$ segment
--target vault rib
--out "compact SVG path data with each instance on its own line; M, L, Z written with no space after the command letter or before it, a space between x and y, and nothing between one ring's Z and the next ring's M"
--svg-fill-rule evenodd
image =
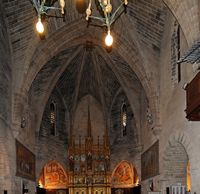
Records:
M92 52L92 61L94 64L94 69L96 76L99 90L100 98L103 109L103 113L104 119L106 122L105 124L107 125L105 125L107 130L108 127L108 117L106 109L105 100L103 93L103 86L102 79L103 81L101 74L102 76L102 74L99 64L97 64L97 61L96 54Z
M74 105L72 105L71 116L72 125L73 127L75 111L77 107L78 98L79 94L81 79L82 78L83 68L85 63L86 49L84 49L81 60L80 67L78 71L78 75L77 75L75 91L75 96L74 100L72 104Z

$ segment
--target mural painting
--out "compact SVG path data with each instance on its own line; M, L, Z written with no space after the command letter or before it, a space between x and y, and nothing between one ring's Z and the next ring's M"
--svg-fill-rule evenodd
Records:
M115 188L129 188L134 186L134 181L133 168L131 164L126 161L123 161L118 164L118 165L115 169L112 175L112 187Z
M66 172L65 171L61 165L55 161L53 161L44 166L43 172L40 177L39 183L41 183L45 189L63 189L67 188L68 183L67 178Z

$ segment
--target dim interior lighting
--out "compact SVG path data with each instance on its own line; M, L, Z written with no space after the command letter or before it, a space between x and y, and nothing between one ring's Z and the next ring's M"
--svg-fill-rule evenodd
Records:
M113 38L110 34L110 30L111 26L124 10L124 4L125 6L128 4L128 0L123 0L119 6L115 11L113 11L113 7L111 3L111 0L97 0L97 8L102 16L101 17L95 16L92 15L92 8L91 10L92 4L92 0L89 0L88 8L86 10L86 18L87 22L89 19L99 20L97 21L101 22L102 26L105 26L107 29L108 33L105 39L105 42L107 46L111 46L113 42Z
M106 27L108 33L105 39L105 42L107 46L111 46L113 42L113 38L110 33L111 27L112 25L120 15L124 12L125 8L124 7L128 4L128 0L123 0L117 8L115 11L114 8L112 4L111 5L111 0L94 0L97 7L97 9L99 12L99 16L93 16L92 13L92 2L93 0L89 0L89 2L88 6L86 10L86 20L90 20L90 18L92 22L93 19L100 22L102 27ZM49 17L64 18L65 9L66 5L65 0L53 0L55 1L49 0L30 0L32 3L37 13L38 19L38 21L36 25L36 28L39 34L43 34L45 30L42 21L44 21ZM58 4L57 8L56 6L56 1ZM50 12L50 10L54 10L54 12ZM56 12L60 11L60 15Z
M57 1L41 0L31 0L32 3L37 13L38 17L38 21L36 25L36 30L37 28L38 33L42 34L44 31L44 27L41 21L41 18L45 20L48 16L49 17L63 18L65 5L65 0L57 0L59 4L59 7L55 7L54 4ZM57 11L59 11L61 12L61 16L60 17L57 13ZM50 10L54 10L54 12L51 12L51 15L48 13ZM55 14L52 15L52 13L53 13Z
M36 24L36 28L38 33L42 34L44 31L44 27L41 21L41 18L38 18L38 22Z
M61 9L61 13L63 16L64 12L65 2L64 0L59 0L59 2Z
M38 184L39 189L40 188L43 188L43 183L42 185L41 179Z
M113 38L110 33L110 31L108 31L108 33L105 39L105 43L107 46L111 46L113 42Z

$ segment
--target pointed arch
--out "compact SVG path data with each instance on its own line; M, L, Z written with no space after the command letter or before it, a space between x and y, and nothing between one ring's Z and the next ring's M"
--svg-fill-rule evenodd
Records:
M127 131L126 133L127 123L127 107L125 102L123 102L121 108L121 125L122 129L121 130L122 137L125 136L126 136Z
M68 181L67 174L64 169L60 163L54 160L52 161L51 161L44 166L41 172L38 182L39 186L46 189L64 189L68 188Z
M163 176L166 181L166 185L169 186L177 183L177 182L182 184L185 185L189 184L188 185L187 189L190 189L190 186L191 182L189 165L194 162L193 161L192 153L193 147L192 142L188 135L186 133L182 132L175 132L169 137L167 145L166 145L162 160L163 168ZM176 168L172 168L172 166L176 166Z
M117 164L117 165L113 171L111 178L111 187L114 188L129 188L133 187L138 184L139 180L136 169L133 166L130 162L123 160L121 162Z

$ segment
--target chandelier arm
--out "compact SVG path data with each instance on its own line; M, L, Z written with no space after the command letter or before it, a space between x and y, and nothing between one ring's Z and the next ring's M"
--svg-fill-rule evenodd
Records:
M106 27L107 26L109 32L110 30L110 25L111 27L110 20L110 14L107 13L106 10L104 10L105 22Z
M37 1L35 0L30 0L33 5L35 8L38 13L39 11L39 6Z
M46 13L45 15L48 17L61 18L65 18L63 16L51 15L50 15Z
M104 11L105 7L101 2L101 0L98 0L99 3L103 11Z
M89 18L99 20L104 23L105 23L105 19L103 18L102 18L95 16L89 16Z
M47 6L43 6L45 9L47 11L51 9L54 10L61 10L61 8L53 7Z
M118 12L124 4L124 2L122 3L121 4L115 11L111 17L110 24L111 26L114 21L115 21L115 17Z
M89 3L89 4L88 8L91 9L92 4L92 0L90 0Z

